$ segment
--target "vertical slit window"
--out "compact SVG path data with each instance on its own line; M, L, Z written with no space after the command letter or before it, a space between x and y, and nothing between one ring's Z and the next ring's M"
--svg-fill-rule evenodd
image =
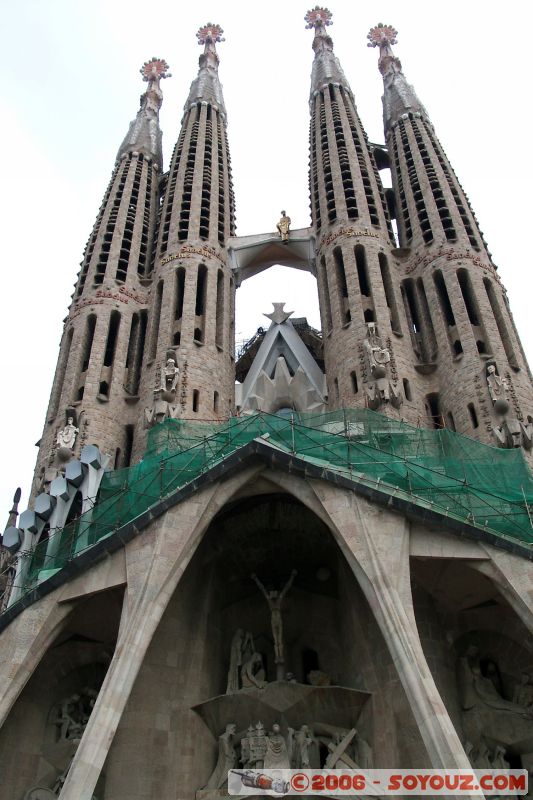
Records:
M130 331L130 335L126 363L126 377L125 388L128 393L132 395L137 395L139 388L142 362L146 335L147 319L147 313L144 309L133 315Z
M470 417L472 426L475 430L479 427L479 423L477 414L476 409L473 403L469 403L467 407L469 412Z
M219 393L216 391L214 391L213 400L213 410L215 414L219 414Z
M58 364L52 399L50 404L49 419L52 419L56 416L62 391L72 343L73 335L73 329L71 328L68 332L65 338L65 342L61 352L60 360Z
M426 351L425 356L427 360L431 362L436 359L438 351L438 346L424 284L422 278L418 278L416 282L416 286L420 315L423 328L424 345Z
M98 258L94 280L95 285L101 285L105 277L107 265L116 228L121 204L131 162L132 157L130 154L125 161L120 176L119 181L114 191L113 200L105 228L104 234Z
M184 123L172 157L169 181L168 182L164 207L164 211L161 215L160 233L160 254L162 255L167 251L169 234L177 180L179 167L180 166L187 125Z
M103 366L101 371L98 395L109 397L111 385L114 359L115 355L121 316L118 311L112 311L110 318L105 350Z
M339 306L341 315L341 320L342 324L350 322L351 318L348 296L348 291L345 272L344 261L341 249L337 247L333 251L336 274L336 278L339 302Z
M123 467L127 467L130 466L131 462L133 448L134 436L134 426L130 424L125 426L125 443L123 459Z
M317 147L316 124L316 97L315 100L315 113L312 115L310 123L310 162L309 181L310 187L311 205L313 213L313 219L318 232L321 226L320 197L318 175L318 158Z
M384 253L379 252L378 257L381 274L386 300L390 315L391 327L394 333L401 333L401 329L398 310L396 300L393 283L387 258Z
M359 285L361 295L365 297L371 297L371 289L368 271L365 248L361 245L356 245L354 249Z
M515 352L509 332L501 306L498 302L494 288L490 280L486 277L483 281L487 295L496 323L505 352L509 363L513 370L518 370L519 367Z
M212 166L213 136L213 129L211 117L211 106L208 106L206 112L205 132L204 141L204 158L201 193L200 218L200 224L199 233L201 239L209 239L210 206L211 198Z
M448 412L447 415L447 423L446 427L455 432L456 428L454 418L452 412Z
M408 179L412 192L414 204L418 218L420 229L425 243L428 244L432 242L434 237L423 193L418 176L405 122L402 118L398 125Z
M337 217L333 179L331 164L331 158L329 150L328 135L324 94L321 92L317 98L317 102L319 109L320 135L321 143L322 163L324 178L324 188L329 222L334 222Z
M76 390L75 400L80 401L83 399L86 373L90 362L95 330L96 324L96 316L91 314L87 319L83 350L80 368Z
M352 371L350 374L351 381L353 394L358 394L359 388L358 389L358 384L357 375L355 371Z
M185 286L185 267L179 267L176 272L176 287L175 310L175 320L181 320L183 314L183 310Z
M466 269L459 269L457 272L457 277L470 323L471 323L476 341L476 345L479 353L484 354L488 353L487 338L473 289L469 273Z
M455 327L456 324L454 314L445 282L442 272L438 271L434 273L434 280L442 312L446 322L446 325L450 327Z
M319 278L323 291L324 313L325 329L325 334L328 334L332 328L332 321L330 297L325 257L322 255L320 262L320 267Z
M193 182L195 170L196 154L198 141L199 123L201 105L197 104L194 114L195 118L192 124L184 176L182 197L178 229L178 237L179 241L183 241L187 240L189 233L189 227ZM189 121L192 117L192 112L189 118Z
M197 414L199 407L199 390L195 389L192 394L192 411Z
M404 378L403 381L404 395L406 400L408 401L412 401L412 395L409 380Z
M438 429L444 427L440 404L440 399L439 394L435 392L436 393L431 393L426 396L426 400L428 412L433 428Z
M217 277L216 311L216 345L221 348L223 347L224 319L224 275L222 270L218 270Z
M153 313L151 337L150 352L150 359L152 360L156 357L159 334L160 320L162 304L163 288L163 281L159 281L156 292L155 302L153 308Z

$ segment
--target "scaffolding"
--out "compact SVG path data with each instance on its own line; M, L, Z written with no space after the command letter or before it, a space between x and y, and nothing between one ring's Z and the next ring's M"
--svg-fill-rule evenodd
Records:
M533 527L530 513L533 506L533 477L520 450L505 450L486 445L446 429L430 430L418 428L366 409L348 409L324 414L294 414L283 416L263 413L231 418L225 422L198 422L170 419L150 429L145 457L132 467L105 473L95 507L39 544L24 557L29 559L23 590L29 591L46 576L61 569L67 562L200 476L252 441L259 439L301 460L387 494L407 500L412 504L526 546L533 546Z

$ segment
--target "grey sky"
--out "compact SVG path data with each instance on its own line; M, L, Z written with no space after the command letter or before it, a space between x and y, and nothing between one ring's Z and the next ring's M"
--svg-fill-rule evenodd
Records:
M0 525L16 485L23 486L22 510L27 498L58 351L61 329L81 257L113 166L116 151L136 111L143 86L139 72L142 63L153 56L165 57L174 76L162 84L165 97L161 114L166 168L179 130L182 109L200 52L194 33L208 21L221 23L227 40L218 46L228 118L239 236L273 229L281 208L287 209L295 228L309 225L308 170L308 102L312 33L304 28L305 2L272 0L268 3L161 1L151 4L137 0L22 0L15 4L4 1L2 42L3 66L2 105L2 273L4 290L0 326L3 383L1 425ZM472 203L506 287L526 352L533 356L530 262L530 168L525 139L529 109L529 47L521 32L531 29L531 5L513 0L504 3L449 0L445 5L420 1L367 3L331 0L334 24L330 30L337 54L350 81L370 140L383 142L377 52L366 48L367 29L381 20L399 29L399 44L394 48L432 119L438 135ZM286 301L288 307L320 328L313 277L276 267L244 284L237 294L237 339L245 339L266 321L261 315L273 301Z

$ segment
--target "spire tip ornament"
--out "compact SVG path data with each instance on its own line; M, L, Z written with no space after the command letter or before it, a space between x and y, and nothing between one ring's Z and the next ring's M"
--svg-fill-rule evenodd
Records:
M382 23L377 23L379 24L370 29L369 33L367 34L367 38L369 41L367 45L369 47L373 47L397 44L398 31L391 25L386 25Z
M163 59L154 57L150 60L145 62L141 68L140 71L144 81L149 82L159 79L163 79L171 77L171 73L169 71L169 64Z
M306 28L307 29L317 28L332 25L332 13L328 8L317 6L307 12L305 16Z
M198 45L204 45L210 43L221 42L225 41L222 35L224 32L220 25L211 23L208 23L199 29L196 35L198 40Z

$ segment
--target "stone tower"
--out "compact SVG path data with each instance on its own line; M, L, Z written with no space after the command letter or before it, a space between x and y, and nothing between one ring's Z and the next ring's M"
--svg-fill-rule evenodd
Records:
M78 455L86 442L97 442L102 451L111 456L111 466L116 468L129 464L137 418L142 356L146 334L150 261L156 226L162 158L159 112L162 102L160 81L168 76L168 65L161 59L153 59L142 66L141 73L148 86L141 97L140 108L118 152L115 166L97 218L87 245L62 337L57 367L38 456L32 494L57 476L71 456ZM58 442L58 433L70 423L77 431L71 430L66 447Z
M313 227L316 233L316 263L330 407L368 407L417 421L424 408L409 403L399 412L405 398L404 384L414 378L410 344L402 338L392 251L395 245L388 207L373 152L357 112L351 88L333 51L333 42L326 29L331 23L331 11L317 7L306 14L307 27L314 29L313 47L315 54L312 72L310 103L310 188Z
M172 156L162 203L157 242L155 248L149 338L144 360L142 387L142 405L148 409L148 426L166 415L198 419L227 418L234 406L234 309L235 287L225 252L226 241L235 231L234 199L226 127L226 112L218 71L219 58L216 51L216 42L223 41L221 26L209 24L199 30L197 37L204 50L199 60L199 72L192 84L185 105L181 131ZM180 373L173 395L159 396L161 366L172 353L176 355ZM142 427L139 427L138 457L142 454Z
M402 333L410 342L415 378L409 390L414 401L425 406L427 424L447 427L494 445L532 449L533 391L530 371L512 318L506 293L468 200L439 141L427 112L403 74L401 63L390 48L396 41L397 32L391 26L380 24L368 33L369 47L380 47L379 67L384 83L383 109L386 146L393 180L394 206L400 245L393 253L399 292L402 298Z
M17 490L0 547L0 800L225 800L274 768L346 770L519 768L533 772L533 477L521 449L531 446L531 384L504 294L472 213L421 105L391 50L397 33L387 25L371 29L370 44L380 46L387 146L369 144L327 30L332 14L317 5L305 18L315 34L311 102L311 227L292 231L285 211L274 231L236 237L224 107L217 71L221 27L209 23L197 33L203 51L168 174L162 174L158 114L167 63L154 58L141 69L148 88L126 138L89 243L66 325L39 457L33 504L19 515ZM323 333L275 302L268 331L260 327L233 367L234 287L273 263L317 274ZM378 171L391 163L394 187L384 192Z

